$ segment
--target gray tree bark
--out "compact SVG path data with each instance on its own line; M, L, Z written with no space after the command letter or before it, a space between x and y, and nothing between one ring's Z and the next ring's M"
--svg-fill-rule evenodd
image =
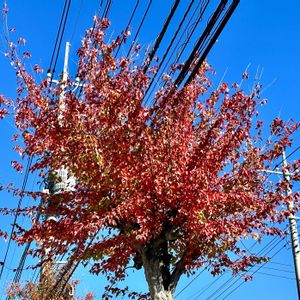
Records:
M172 267L172 273L171 271L170 256L168 252L167 242L165 242L158 247L159 248L147 247L141 251L140 251L142 262L144 269L146 279L148 284L150 295L152 300L174 300L174 293L179 279L183 272L183 269L180 262L173 266Z

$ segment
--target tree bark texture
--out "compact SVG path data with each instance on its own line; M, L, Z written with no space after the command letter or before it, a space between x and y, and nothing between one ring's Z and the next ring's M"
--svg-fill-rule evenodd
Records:
M165 242L155 249L152 247L147 247L140 252L144 269L146 279L148 284L150 295L152 300L174 300L174 293L179 279L182 273L182 268L179 266L172 266L172 273L171 270L171 266L170 261L171 255L168 254L167 242Z

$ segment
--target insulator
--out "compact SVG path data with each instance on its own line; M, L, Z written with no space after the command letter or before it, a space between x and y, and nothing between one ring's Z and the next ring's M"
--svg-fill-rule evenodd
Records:
M49 79L50 80L52 76L52 74L50 70L50 68L47 72L47 79Z

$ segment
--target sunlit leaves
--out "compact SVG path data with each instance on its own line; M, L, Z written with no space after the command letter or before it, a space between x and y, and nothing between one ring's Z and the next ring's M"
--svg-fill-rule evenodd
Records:
M256 141L263 140L261 129L262 121L256 121L259 91L258 86L249 96L235 84L222 83L214 91L207 75L211 67L205 62L194 81L182 89L175 90L169 73L164 75L163 80L167 84L155 93L152 107L144 106L144 96L155 68L144 74L142 66L127 58L114 58L114 52L124 39L118 38L109 44L105 42L105 30L109 24L108 20L97 20L94 28L88 30L79 50L78 76L83 82L82 93L77 93L71 81L66 82L62 110L58 100L62 85L52 85L47 81L37 84L21 65L20 70L19 98L15 102L16 124L21 133L25 147L16 149L19 153L40 157L32 169L41 171L43 177L65 167L77 181L76 189L59 195L44 196L43 205L35 209L44 214L57 216L58 221L35 222L32 227L18 238L21 243L35 239L42 242L44 247L61 253L71 248L74 257L100 259L92 268L93 273L105 273L114 272L118 278L123 278L125 269L131 258L137 257L147 251L160 258L163 245L168 247L169 263L168 267L180 265L181 272L187 272L206 263L214 275L229 267L236 274L260 259L239 249L239 241L249 236L260 241L263 234L283 234L280 230L269 226L270 222L281 222L291 213L285 207L286 201L294 201L298 209L299 194L286 198L283 194L287 183L272 186L259 171L269 167L281 154L282 150L291 143L291 135L299 125L275 119L271 126L272 139L266 147ZM12 164L19 172L22 168L16 161ZM35 64L34 71L41 72L41 68ZM173 66L175 74L180 67ZM101 234L106 236L92 240Z

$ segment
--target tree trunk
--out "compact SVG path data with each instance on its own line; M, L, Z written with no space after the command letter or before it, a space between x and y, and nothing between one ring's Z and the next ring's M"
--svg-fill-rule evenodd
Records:
M172 273L170 270L170 257L167 251L167 247L160 247L159 249L153 250L153 248L147 248L140 252L144 269L146 279L148 284L150 295L152 300L173 300L174 293L179 279L182 273L182 268L174 266Z

